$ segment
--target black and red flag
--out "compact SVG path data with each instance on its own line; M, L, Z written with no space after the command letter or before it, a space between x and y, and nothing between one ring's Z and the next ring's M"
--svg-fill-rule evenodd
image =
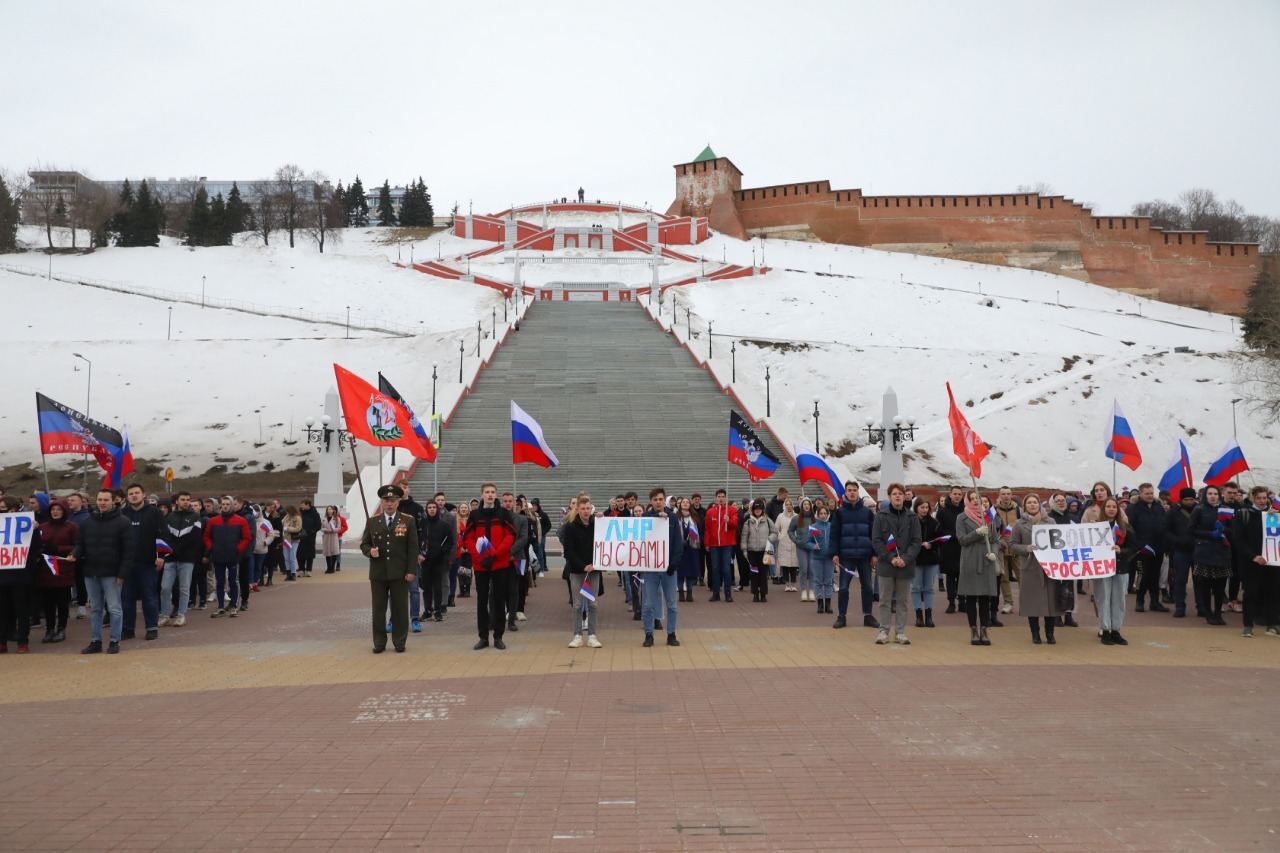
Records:
M780 460L766 449L753 429L742 416L731 410L728 446L728 461L746 470L753 482L758 482L773 475L780 466Z
M122 433L100 422L92 420L83 414L37 392L38 422L42 454L75 453L93 455L106 474L107 487L119 488L124 477L135 469L128 438L128 428Z

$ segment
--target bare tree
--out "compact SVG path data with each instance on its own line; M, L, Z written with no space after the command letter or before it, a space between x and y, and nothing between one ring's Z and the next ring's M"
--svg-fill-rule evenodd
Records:
M295 231L307 228L311 205L313 201L309 186L309 182L301 169L293 164L286 164L277 168L272 181L277 202L277 209L281 227L288 231L290 248L295 246Z
M1046 182L1037 182L1034 184L1026 184L1018 185L1015 191L1018 194L1036 194L1047 197L1055 195L1055 191L1052 185Z
M250 197L254 211L254 230L262 237L264 246L268 246L271 233L277 228L278 218L278 200L273 181L267 180L255 182L250 192Z
M1247 309L1242 320L1243 344L1235 358L1235 373L1251 412L1262 414L1273 422L1280 420L1280 255L1271 254L1264 257L1254 282L1249 291Z
M49 182L39 183L34 179L27 182L22 196L24 220L44 228L49 250L54 250L53 229L58 223L60 202L65 206L63 189ZM27 172L53 177L61 171L54 165L44 165L38 164Z
M316 172L309 178L313 183L311 206L307 214L307 225L304 232L318 245L320 253L324 252L326 242L337 244L341 239L341 228L345 225L346 217L345 206L342 199L337 196L323 173Z

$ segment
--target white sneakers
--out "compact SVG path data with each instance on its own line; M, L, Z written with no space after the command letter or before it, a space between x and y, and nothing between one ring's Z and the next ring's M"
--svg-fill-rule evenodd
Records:
M516 612L516 621L526 621L526 615L522 612Z
M910 642L905 633L898 633L895 638L895 642L901 645L909 645Z
M185 615L180 615L169 622L170 626L175 627L181 627L186 625L186 619Z
M569 648L580 648L583 644L583 639L580 634L576 634L568 645Z
M889 640L889 629L886 627L882 627L879 632L875 641L876 644L880 645L887 644Z
M587 645L591 648L601 648L602 644L595 635L590 635L587 641Z
M1013 609L1013 605L1010 603L1005 603L1000 607L1000 612L1006 614L1012 613Z
M586 641L586 645L591 648L602 648L602 644L595 635L589 635ZM583 638L581 634L576 634L568 645L569 648L580 648L583 644Z

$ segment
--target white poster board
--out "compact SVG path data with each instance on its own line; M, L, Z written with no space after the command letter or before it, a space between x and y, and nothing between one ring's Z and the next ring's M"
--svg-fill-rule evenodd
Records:
M639 572L666 571L670 564L669 519L655 517L607 518L595 518L594 533L593 565L597 570Z
M25 571L28 555L36 527L34 513L30 512L0 514L0 571L21 570ZM19 614L20 618L25 618L25 614Z
M1118 553L1114 550L1115 538L1110 525L1104 522L1072 525L1037 525L1033 526L1033 549L1036 557L1048 578L1062 581L1103 578L1115 575Z
M1263 518L1263 537L1261 553L1267 564L1271 566L1280 566L1280 511L1271 510L1264 513Z

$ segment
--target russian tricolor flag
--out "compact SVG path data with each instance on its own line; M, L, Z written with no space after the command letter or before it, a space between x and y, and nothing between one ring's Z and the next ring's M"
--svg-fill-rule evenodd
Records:
M164 555L169 555L173 553L173 549L171 545L162 539L156 539L156 553Z
M480 536L476 542L476 549L479 554L484 555L488 553L492 550L492 545L489 539L484 536Z
M897 544L896 537L892 534L890 534L885 543L885 551L895 551L897 548Z
M511 401L512 436L513 446L513 464L530 463L546 468L555 468L558 464L558 460L546 442L539 424L513 401Z
M1227 443L1217 460L1211 466L1203 479L1206 484L1220 487L1240 474L1250 469L1234 435Z
M1271 509L1274 511L1280 511L1280 497L1271 497Z
M272 530L272 527L270 523L264 520L265 521L260 522L259 526L262 531L267 534L270 534Z
M793 445L801 485L811 481L816 481L830 489L833 497L839 498L844 492L844 486L836 472L815 452L799 445Z
M1144 546L1141 550L1142 552L1151 556L1156 556L1156 551L1150 544Z
M1000 535L1003 537L1011 537L1013 532L1011 526L1005 525L1001 531Z
M997 512L993 505L987 510L986 514L986 518L989 524L993 524L997 519Z
M1124 533L1118 522L1113 522L1112 530L1116 546L1123 545L1124 539Z
M952 539L952 535L942 535L944 536L935 537L931 542L947 542Z
M816 538L821 535L821 528L813 525L809 525L808 531L810 536Z
M1181 489L1193 487L1193 478L1187 449L1183 441L1179 439L1166 469L1159 482L1159 489L1167 491L1173 501L1177 501Z
M1217 521L1225 525L1232 522L1234 517L1234 510L1228 507L1220 507L1217 510Z
M54 576L60 576L60 571L57 564L60 558L47 554L44 555L45 562Z
M1119 463L1135 471L1140 467L1142 460L1133 432L1127 419L1121 411L1117 401L1113 401L1113 412L1107 435L1108 442L1105 455Z

